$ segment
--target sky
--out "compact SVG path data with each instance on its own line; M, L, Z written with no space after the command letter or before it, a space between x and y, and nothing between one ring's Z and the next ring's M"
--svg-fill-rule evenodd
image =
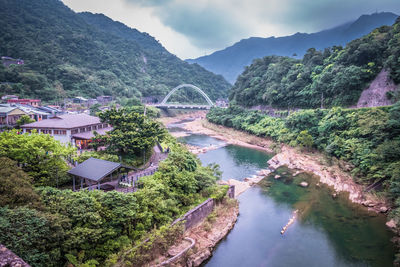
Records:
M76 12L88 11L94 13L102 13L114 20L119 21L142 32L146 32L154 37L169 51L182 59L193 58L206 55L231 45L243 39L255 36L259 37L282 36L293 34L297 32L314 32L329 28L357 19L360 15L386 11L400 14L400 0L111 0L61 0L68 6Z

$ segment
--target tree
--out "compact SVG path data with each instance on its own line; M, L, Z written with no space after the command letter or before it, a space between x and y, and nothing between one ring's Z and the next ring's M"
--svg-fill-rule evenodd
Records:
M20 127L25 124L31 123L36 121L34 120L27 115L24 115L20 117L16 122L17 126Z
M18 134L16 130L1 132L0 135L0 156L7 157L17 162L28 175L32 177L35 185L46 185L55 186L64 183L69 180L69 178L66 173L68 166L64 159L73 154L76 149L71 146L65 146L51 136L46 134L39 134L34 131L31 133Z
M0 157L0 206L6 206L12 207L29 205L30 206L39 206L39 196L34 190L32 184L32 178L27 175L22 169L18 167L16 162L9 159L5 157Z
M309 149L313 146L313 137L309 134L307 130L302 130L304 131L301 131L296 140L298 144L302 147Z
M110 124L113 126L113 130L107 133L105 137L105 141L108 146L107 149L112 153L123 156L138 156L142 154L144 150L147 150L153 147L157 141L162 141L167 131L161 125L161 124L148 118L142 114L137 113L123 109L116 110L114 107L113 109L105 111L99 114L101 120Z

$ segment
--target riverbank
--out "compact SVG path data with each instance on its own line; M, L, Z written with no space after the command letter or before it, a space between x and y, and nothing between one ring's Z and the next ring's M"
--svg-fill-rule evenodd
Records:
M239 212L238 202L234 199L226 199L223 203L215 207L213 212L206 218L198 224L186 231L181 242L170 247L168 251L168 255L156 259L150 266L186 266L193 267L200 266L202 263L210 258L214 249L218 244L233 228L236 222ZM167 263L168 259L177 255L180 255L176 261ZM193 241L194 245L190 244L189 240ZM191 248L187 250L188 246Z
M202 112L192 116L193 120L185 123L183 127L186 130L193 133L207 135L227 142L227 143L265 151L271 153L275 151L279 152L268 162L271 169L276 169L282 166L286 166L298 172L308 172L319 176L320 182L332 186L337 193L347 193L350 200L355 203L363 205L376 212L386 213L391 208L385 199L364 191L365 186L355 183L349 172L352 167L345 162L337 160L331 160L327 158L322 153L314 151L305 151L285 145L280 145L271 140L254 136L249 134L226 127L209 123L205 118L206 113ZM251 186L261 180L259 175L256 177L250 178L243 181L228 181L228 184L235 184L237 189L234 195L239 195ZM262 174L263 178L269 174L267 170L262 170L268 173ZM178 121L183 119L177 118ZM392 222L389 227L393 226Z

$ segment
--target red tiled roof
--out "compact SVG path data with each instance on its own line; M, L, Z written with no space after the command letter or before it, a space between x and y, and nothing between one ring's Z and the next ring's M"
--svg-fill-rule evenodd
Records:
M101 123L99 118L85 114L65 114L67 115L62 115L40 121L35 122L23 125L22 128L41 128L62 129L70 129L74 128L87 126Z
M10 99L6 101L8 102L12 102L16 103L23 102L41 102L41 100L37 99Z

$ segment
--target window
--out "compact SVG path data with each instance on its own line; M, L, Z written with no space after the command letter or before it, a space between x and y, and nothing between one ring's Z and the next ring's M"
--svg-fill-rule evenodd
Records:
M99 129L103 128L102 124L99 124L98 126L98 130Z
M103 124L103 128L107 128L108 126L108 124Z
M91 127L89 127L91 126L87 127L87 131L91 131Z
M86 129L84 128L80 128L80 131L81 133L86 131Z
M26 129L27 134L28 133L31 133L32 129Z
M66 135L66 130L54 130L54 134L57 135Z
M72 129L71 132L71 134L77 134L79 131L79 129Z
M53 132L51 130L47 130L43 129L42 128L41 133L46 134L50 134Z

